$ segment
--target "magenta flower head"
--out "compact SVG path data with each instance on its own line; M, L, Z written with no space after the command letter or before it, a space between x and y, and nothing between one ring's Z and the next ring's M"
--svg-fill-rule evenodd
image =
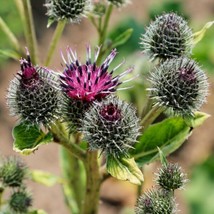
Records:
M60 111L60 94L58 77L51 71L46 68L32 65L29 53L27 51L27 59L20 59L21 70L17 73L15 77L11 82L8 90L7 101L11 114L19 117L22 122L24 121L30 124L37 124L46 126L58 119Z
M123 63L123 62L109 72L109 67L111 63L117 54L116 48L115 50L114 48L104 61L100 67L96 62L99 55L100 48L97 48L94 55L94 59L92 62L91 51L90 45L87 48L87 59L85 64L81 64L78 59L76 52L73 52L71 48L67 48L67 56L68 60L67 62L62 54L62 58L66 66L66 67L62 75L60 76L62 89L65 95L65 103L64 108L65 118L67 122L71 122L75 126L79 124L79 119L83 118L84 111L95 101L100 101L108 95L115 92L118 86L122 83L121 78L132 71L134 68L129 68L122 73L118 75L113 77L114 71L120 67Z

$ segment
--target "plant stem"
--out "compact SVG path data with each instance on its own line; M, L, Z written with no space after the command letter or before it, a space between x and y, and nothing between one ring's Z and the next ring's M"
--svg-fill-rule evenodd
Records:
M61 169L62 167L63 176L67 182L63 184L63 188L66 201L70 210L72 214L79 214L81 210L83 197L84 196L85 182L85 178L84 167L82 163L75 157L70 154L66 149L62 147L60 151Z
M98 152L96 151L87 151L87 157L85 162L86 176L86 186L85 197L83 207L82 214L97 214L98 210L99 196L99 191L101 182L100 173L99 175L98 156Z
M24 26L25 36L27 43L27 45L29 49L31 56L32 61L35 65L38 61L37 50L37 44L35 30L33 19L32 11L31 6L30 0L24 0L22 1L23 7L23 11L22 19Z
M148 128L149 125L162 113L165 109L164 107L156 106L154 106L145 116L142 120L141 123L142 129L143 131Z
M2 203L2 199L4 191L4 187L3 189L2 185L0 185L0 211L1 209Z
M63 124L58 123L52 126L50 131L51 131L54 137L55 142L61 145L67 149L74 157L78 158L84 162L86 159L86 152L82 149L78 145L71 141L67 136L66 138L67 134L64 131L62 125Z
M105 39L106 41L106 36L109 22L111 14L113 10L113 6L111 3L108 7L105 17L103 27L100 26L102 26L100 22L99 24L100 28L101 28L99 32L98 30L99 36L99 41L98 45L101 47L100 50L100 54L97 60L98 65L99 65L101 61L104 54L103 50Z
M22 54L22 50L20 45L16 37L4 21L0 16L0 29L4 30L3 31L7 36L11 43L15 49L20 55Z
M59 21L56 28L51 41L48 52L47 57L45 61L45 66L48 66L50 63L55 50L58 42L61 37L62 34L65 26L66 24L66 20L62 20L64 21Z

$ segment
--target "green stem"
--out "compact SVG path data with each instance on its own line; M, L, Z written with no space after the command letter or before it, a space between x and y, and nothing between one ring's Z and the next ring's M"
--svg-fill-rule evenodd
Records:
M24 14L22 16L25 32L25 36L27 43L27 45L29 49L31 56L32 61L35 65L38 61L37 50L37 44L35 30L33 19L32 11L31 6L30 0L24 0L22 1L23 7L23 12Z
M65 26L66 24L66 20L62 20L64 21L59 21L56 28L51 41L48 52L47 57L45 61L45 66L48 66L50 63L55 50L58 42L61 37L62 34Z
M99 173L98 156L98 152L96 151L87 151L87 156L85 164L86 174L86 188L84 201L83 205L82 214L97 214L98 210L99 198L99 192L101 181L100 175Z
M156 106L154 106L145 116L142 120L141 122L142 130L143 130L147 129L150 124L166 109L164 107Z
M83 163L82 163L75 157L70 154L67 150L62 147L60 151L61 169L62 167L63 176L67 182L63 184L63 188L66 201L69 208L72 214L78 214L81 212L82 202L84 194L85 184L85 176Z
M95 20L93 16L90 16L88 17L91 22L98 32L100 31L99 27Z
M15 49L20 55L22 54L22 50L20 45L16 37L4 21L0 16L0 27L7 36L11 43Z
M113 10L113 6L114 5L110 4L107 10L104 21L103 27L101 27L101 22L99 25L101 29L100 30L98 33L99 33L99 41L98 45L101 46L100 50L100 54L98 58L97 62L99 65L101 61L104 54L103 47L104 49L104 43L106 39L106 36L109 22L111 14Z
M4 190L4 189L0 184L0 209L1 211L2 202Z
M55 142L61 145L67 149L74 157L78 158L84 162L86 159L86 152L82 149L78 145L73 142L67 137L67 133L65 133L64 128L63 130L62 124L58 123L51 127L51 131L54 137Z

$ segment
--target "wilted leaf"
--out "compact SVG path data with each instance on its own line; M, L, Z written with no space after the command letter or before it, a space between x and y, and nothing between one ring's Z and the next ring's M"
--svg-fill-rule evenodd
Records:
M134 184L140 185L143 181L144 180L143 175L141 171L138 167L133 158L127 158L123 157L119 159L109 155L107 158L107 171L114 177L120 180L126 180Z

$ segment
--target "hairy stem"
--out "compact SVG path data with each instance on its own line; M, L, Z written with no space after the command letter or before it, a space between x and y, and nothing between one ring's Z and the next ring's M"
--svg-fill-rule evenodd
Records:
M27 42L27 45L29 49L31 56L32 61L35 65L38 61L37 50L37 44L35 30L32 13L31 5L30 0L24 0L22 1L23 5L23 11L22 19L24 26L25 37Z
M83 163L82 163L75 157L70 154L66 149L62 147L60 151L61 169L62 167L63 176L67 182L63 185L64 194L66 202L72 214L78 214L81 212L82 202L84 194L85 184L85 173Z
M50 63L55 50L58 42L61 37L62 34L65 26L66 24L66 20L62 20L64 21L59 21L56 28L51 41L48 52L47 57L45 61L45 66L48 66Z
M57 123L57 124L52 126L50 131L51 131L54 137L54 141L59 144L66 148L74 157L78 158L83 161L87 160L86 159L86 152L82 149L78 146L80 145L75 144L75 142L72 142L67 135L68 135L64 130L64 128L61 123Z
M106 39L107 31L110 18L111 14L113 10L113 6L114 5L110 4L107 10L105 17L103 27L101 23L99 23L100 28L101 28L99 32L98 30L99 36L99 41L98 45L101 47L100 50L100 54L97 60L97 62L99 65L105 52L103 51L104 45L104 43Z
M152 122L166 109L164 108L159 106L155 106L145 115L144 119L143 117L141 123L142 129L143 131L148 128L149 125L153 123Z
M84 201L83 205L82 214L97 214L98 210L99 196L99 192L100 188L101 180L99 172L98 157L98 152L96 151L87 151L87 155L86 162L84 162L86 171L86 188Z
M20 45L16 37L4 21L0 16L0 29L4 30L3 31L7 36L11 43L15 49L17 51L18 51L19 54L22 54L22 50Z

